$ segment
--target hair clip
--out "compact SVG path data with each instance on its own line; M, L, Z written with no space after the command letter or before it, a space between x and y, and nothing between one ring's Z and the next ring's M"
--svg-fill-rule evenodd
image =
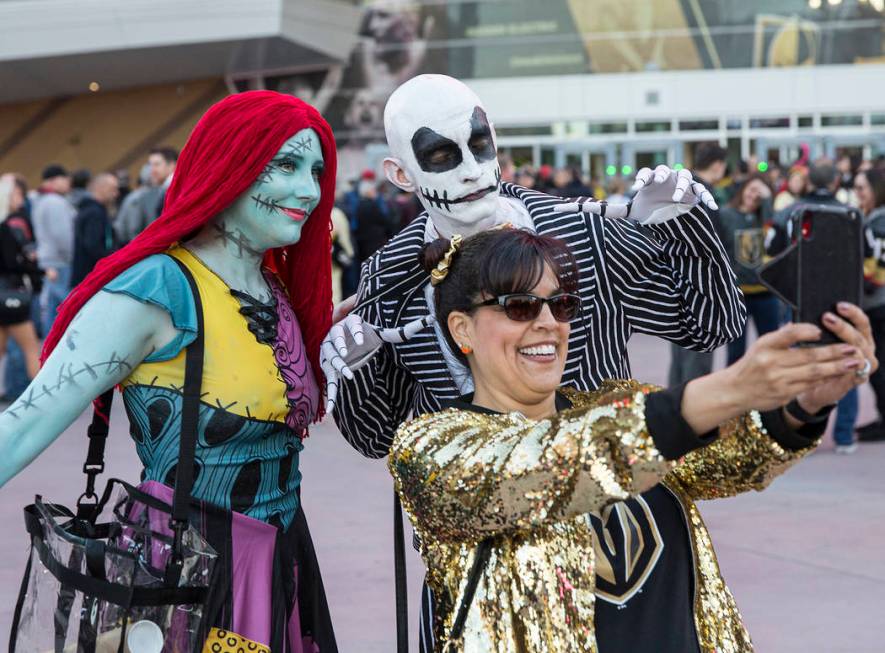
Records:
M446 277L450 269L452 258L461 244L462 238L460 234L454 234L450 241L450 246L445 255L431 272L431 285L435 286L442 282Z

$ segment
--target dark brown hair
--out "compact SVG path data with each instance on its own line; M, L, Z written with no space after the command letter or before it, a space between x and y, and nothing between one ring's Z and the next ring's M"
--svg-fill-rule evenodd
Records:
M741 210L744 194L752 181L758 180L770 189L771 187L765 176L759 173L753 173L744 180L730 200L728 205L739 210Z
M880 169L872 168L864 171L857 174L863 174L871 188L874 200L874 209L885 205L885 173Z
M436 317L451 349L460 360L466 363L466 358L449 332L447 322L449 314L454 311L471 313L475 304L484 299L510 293L530 292L542 279L546 266L550 267L563 292L578 293L578 273L575 258L565 243L558 239L519 229L503 228L482 232L464 239L452 258L447 277L433 289ZM448 239L441 238L427 244L418 256L427 273L431 272L444 257L451 244Z

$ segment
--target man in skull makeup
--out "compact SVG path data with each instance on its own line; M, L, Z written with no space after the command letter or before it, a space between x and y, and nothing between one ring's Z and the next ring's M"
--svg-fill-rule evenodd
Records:
M684 170L676 172L664 166L637 173L637 195L630 204L616 205L579 198L572 202L501 181L494 129L479 98L460 81L441 75L420 75L398 87L385 108L385 128L391 155L383 163L388 180L403 190L417 193L426 211L364 263L354 309L332 327L323 345L321 363L327 378L329 402L339 428L351 444L369 458L387 456L396 428L410 416L437 410L450 401L474 391L469 371L454 355L433 318L432 287L417 257L426 243L441 237L466 236L506 223L565 241L577 259L582 312L572 324L563 383L585 392L597 388L603 380L630 378L626 342L635 331L663 337L681 346L706 352L738 337L747 316L727 258L703 205L715 207L711 195ZM432 598L426 590L422 610L422 650L432 650ZM627 507L633 517L642 531L657 530L651 511L640 499ZM610 587L604 599L616 603L629 601L638 587ZM656 556L646 556L648 568L655 566ZM613 519L604 526L597 520L600 529L618 526ZM630 541L623 535L599 540ZM634 575L646 581L648 572Z

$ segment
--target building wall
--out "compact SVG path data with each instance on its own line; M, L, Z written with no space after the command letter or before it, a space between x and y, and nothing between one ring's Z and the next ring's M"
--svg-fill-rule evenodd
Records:
M228 94L223 81L209 79L180 84L149 86L121 91L103 92L34 102L0 105L0 171L14 171L24 174L32 184L38 183L41 169L48 163L59 163L71 169L87 168L93 171L127 169L135 180L151 146L167 145L181 149L193 126L210 105Z

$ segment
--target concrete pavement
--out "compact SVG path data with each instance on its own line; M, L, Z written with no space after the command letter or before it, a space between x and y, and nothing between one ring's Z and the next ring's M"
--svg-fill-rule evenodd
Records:
M816 453L764 492L702 504L701 509L714 538L723 572L738 601L759 653L882 653L885 649L880 620L885 598L885 444L862 445L854 456L834 456L829 438ZM323 572L341 652L388 653L395 651L392 537L392 488L384 461L367 461L349 447L329 420L313 430L302 458L304 502ZM27 470L0 492L0 638L7 634L27 550L20 508L38 492L53 500L72 503L83 489L81 468L86 449L85 415ZM127 479L137 479L139 466L129 439L125 414L116 402L108 448L108 473ZM630 344L635 377L645 381L664 383L668 359L666 343L637 335ZM409 550L411 633L415 640L421 567L417 554ZM872 403L868 391L863 390L860 422L872 417Z

